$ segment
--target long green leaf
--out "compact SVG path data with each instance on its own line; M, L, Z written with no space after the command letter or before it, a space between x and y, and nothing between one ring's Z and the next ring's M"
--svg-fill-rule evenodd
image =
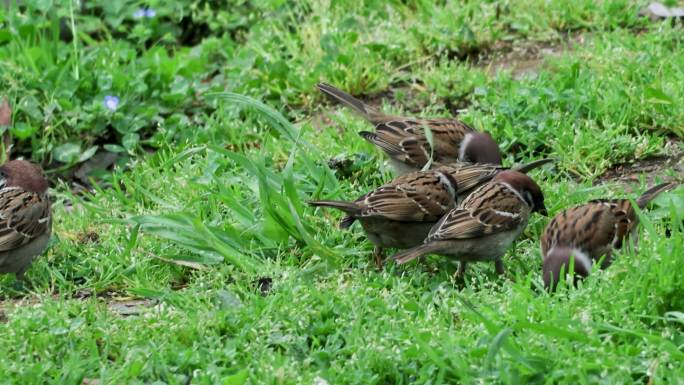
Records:
M248 107L257 111L268 121L269 125L275 129L284 137L295 143L297 142L298 133L298 129L279 112L262 102L247 96L241 94L230 92L218 92L214 93L208 93L204 95L208 100L219 99L231 103ZM310 147L310 144L303 142L305 144Z

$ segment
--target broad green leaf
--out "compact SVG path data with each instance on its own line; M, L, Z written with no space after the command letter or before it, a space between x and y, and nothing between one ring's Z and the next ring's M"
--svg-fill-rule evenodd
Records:
M59 146L53 150L53 155L56 160L63 163L70 164L75 163L81 154L81 148L79 144L75 143L66 143Z

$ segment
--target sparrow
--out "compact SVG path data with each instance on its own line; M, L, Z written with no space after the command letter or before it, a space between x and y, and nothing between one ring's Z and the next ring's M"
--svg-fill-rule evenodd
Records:
M48 183L38 165L22 160L12 160L0 166L0 274L14 273L19 280L24 280L24 274L35 258L43 252L47 245L51 234L51 205L47 195Z
M476 131L466 124L457 119L443 118L426 119L401 117L386 115L365 104L360 100L333 86L325 83L318 83L317 88L332 99L351 108L375 126L375 132L362 131L358 134L369 142L380 148L387 154L394 169L400 175L423 169L432 156L432 165L437 166L456 162L485 163L501 165L502 158L498 145L488 133ZM429 128L432 133L434 146L432 150L426 136L425 127Z
M488 164L476 164L458 163L429 170L415 172L401 176L351 202L325 200L308 202L315 207L331 207L344 211L347 215L340 221L340 228L347 229L358 219L370 241L375 245L373 253L377 268L382 269L383 248L409 248L421 244L434 224L444 215L477 188L507 169L502 167ZM543 159L513 168L519 172L525 173L553 160Z
M546 227L541 238L541 251L543 258L542 273L544 284L547 289L554 290L559 282L561 270L568 272L571 262L574 266L575 281L588 276L591 272L593 264L599 261L604 257L601 267L606 269L612 262L612 249L620 249L629 237L635 237L638 220L635 209L628 199L600 199L591 201L586 204L570 208L557 214ZM652 187L635 201L640 210L661 193L676 187L677 183L664 183Z
M463 276L468 262L483 261L494 261L496 273L501 274L505 271L501 257L522 232L526 226L531 213L536 212L547 215L543 194L536 182L528 176L516 170L507 170L499 173L489 182L481 186L465 198L457 207L452 209L433 226L422 244L408 250L398 253L391 257L400 265L428 254L434 253L454 258L460 262L456 277Z

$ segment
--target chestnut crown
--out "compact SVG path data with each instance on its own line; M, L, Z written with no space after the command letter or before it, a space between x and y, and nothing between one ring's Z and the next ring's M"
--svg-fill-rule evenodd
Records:
M531 209L532 212L537 212L542 215L547 216L547 211L544 202L544 197L540 187L538 185L532 178L527 175L517 171L512 170L501 171L492 180L506 183L516 190Z
M27 191L42 194L46 192L48 188L48 182L44 177L40 167L30 162L23 160L14 160L6 163L0 167L0 187L19 187Z
M502 159L498 145L488 133L471 133L470 136L461 153L461 161L473 163L486 163L498 165L501 165Z
M554 247L544 258L542 270L544 286L553 292L561 279L561 269L566 275L570 273L571 259L573 263L574 279L573 283L576 284L578 280L587 277L591 272L591 266L584 263L575 255L576 251L568 247Z

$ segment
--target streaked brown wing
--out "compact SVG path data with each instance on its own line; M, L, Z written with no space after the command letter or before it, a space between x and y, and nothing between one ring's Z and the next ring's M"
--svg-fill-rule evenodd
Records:
M625 239L634 229L638 222L638 218L629 200L618 200L615 201L611 211L615 219L614 222L615 230L614 237L612 241L612 246L615 248L621 248Z
M413 173L397 179L405 181L405 183L396 183L396 181L381 187L359 198L357 202L362 208L361 216L373 216L386 218L399 221L436 221L455 205L455 199L443 185L437 174L429 173Z
M433 157L436 162L446 162L457 159L459 146L466 134L473 131L469 126L455 119L431 119L395 118L376 125L374 137L364 137L381 148L389 155L400 161L416 167L422 167L427 163L431 153L430 146L425 135L425 127L429 127L433 135L434 150Z
M34 238L44 234L50 229L51 223L50 204L48 199L42 198L39 194L28 192L16 187L0 190L0 251L6 251L14 249L27 243Z
M406 129L410 126L402 121L390 121L376 126L376 130L375 134L377 139L373 142L390 156L400 161L419 168L423 166L428 162L430 155L430 148L422 129L418 128L414 129Z
M546 254L548 250L557 245L566 245L576 247L586 251L594 258L598 258L613 247L620 248L625 238L632 230L637 223L635 214L628 200L595 200L586 204L568 209L556 215L551 221L545 230L541 240L542 253Z
M489 181L501 171L506 168L489 164L475 164L460 162L451 164L442 166L435 169L437 171L441 171L449 174L454 180L457 186L457 192L460 194L466 193L476 188Z
M473 132L473 129L464 123L456 119L441 118L443 119L429 119L424 123L429 126L433 133L435 148L435 153L439 155L439 159L458 159L459 147L467 133Z
M491 183L481 187L471 194L459 207L452 210L435 225L428 236L430 240L467 239L513 229L527 219L527 214L524 210L524 204L516 194L509 189L497 183Z

